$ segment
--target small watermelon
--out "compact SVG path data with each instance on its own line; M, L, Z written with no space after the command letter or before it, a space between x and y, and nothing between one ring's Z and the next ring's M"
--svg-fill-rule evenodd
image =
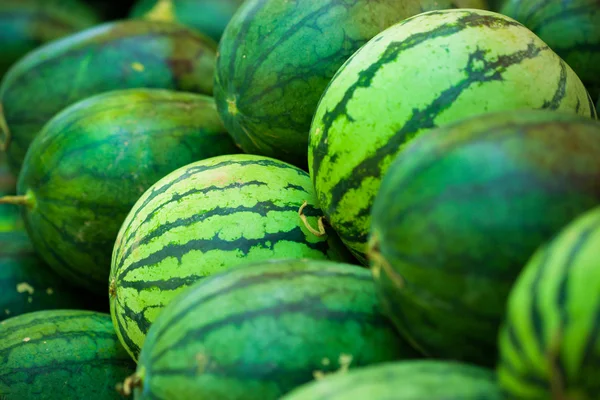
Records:
M346 250L332 230L321 232L315 229L322 214L316 203L314 192L308 174L300 169L284 162L262 156L239 154L216 157L190 164L171 173L152 186L135 204L121 228L114 248L109 287L112 317L122 342L133 358L137 359L148 329L160 311L179 293L198 280L242 263L280 258L297 258L349 260Z
M381 362L415 357L415 351L398 337L390 322L378 310L378 302L372 278L368 270L357 266L324 261L304 260L281 260L242 266L214 275L192 286L168 306L152 326L142 350L136 373L131 380L135 385L135 399L173 399L274 400L294 388L335 371L344 371Z
M521 22L536 34L570 65L584 83L592 90L593 99L599 94L600 82L600 0L565 0L559 1L537 0L505 0L500 12Z
M510 294L506 321L503 325L499 342L500 358L498 369L499 383L509 399L529 400L554 399L597 399L600 392L600 283L600 208L594 208L575 219L556 237L539 249L533 256L519 277Z
M384 307L402 334L424 353L432 357L462 360L489 366L497 361L497 337L509 292L520 271L535 250L579 214L600 203L600 122L570 113L541 110L524 110L481 115L439 128L413 140L391 165L382 183L373 207L369 255Z
M317 192L319 202L329 222L348 246L363 262L371 217L370 211L382 177L394 157L413 138L436 127L486 112L519 109L548 109L595 117L595 111L584 86L570 67L533 33L512 19L489 11L463 9L427 12L403 21L381 33L360 49L338 72L323 95L316 112L310 132L309 171Z
M503 398L492 371L476 366L454 362L449 362L433 360L412 360L406 361L382 363L374 366L365 367L341 374L332 374L325 379L304 385L285 396L280 400L346 400L350 399L383 400L499 400Z
M485 0L376 0L327 0L299 1L277 0L248 0L243 4L227 26L219 45L214 93L220 113L228 130L238 145L247 153L269 155L306 169L308 138L310 124L320 97L337 70L353 53L379 32L403 19L419 13L424 9L443 8L458 6L485 7Z
M77 399L102 400L117 400L122 398L116 390L116 384L135 370L135 365L120 344L115 334L109 315L90 311L66 310L53 310L32 312L0 322L0 398L8 400L27 400L31 399L52 400Z
M18 197L6 200L23 204L24 222L34 247L47 264L66 279L93 292L105 294L110 267L112 250L120 227L131 208L147 188L172 171L193 161L218 155L238 152L219 119L213 99L204 95L156 89L131 89L120 91L113 91L88 98L63 110L48 123L29 148L18 182Z

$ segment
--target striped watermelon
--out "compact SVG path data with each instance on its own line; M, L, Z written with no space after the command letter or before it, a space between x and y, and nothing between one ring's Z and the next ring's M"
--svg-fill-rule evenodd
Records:
M327 261L303 260L281 260L241 266L212 276L192 286L168 306L152 326L142 351L134 378L136 399L222 399L265 400L276 399L295 387L335 371L357 368L380 362L415 357L414 351L398 337L390 322L378 312L378 302L372 278L368 270L361 267Z
M556 237L537 251L528 263L511 292L508 307L508 315L502 329L499 344L501 357L498 368L499 383L509 399L531 400L544 399L597 399L600 390L600 208L596 208L576 218Z
M485 0L402 0L330 0L308 1L268 0L248 0L243 4L227 26L219 45L214 93L220 113L228 130L238 145L247 153L274 157L304 168L307 164L308 135L310 124L320 97L338 68L357 50L371 38L389 26L426 9L451 7L457 5L473 7L485 7Z
M503 399L493 372L473 365L433 360L410 360L412 361L390 362L362 368L343 374L335 374L321 380L300 387L280 400L346 400L350 399L389 400L497 400Z
M204 277L245 262L260 261L276 258L298 258L348 260L345 249L331 230L326 236L315 235L309 228L315 231L321 212L317 207L313 188L307 173L287 163L261 156L240 154L216 157L188 165L170 174L151 187L138 201L123 224L114 248L110 280L111 313L117 332L128 351L136 360L150 325L157 315L174 296L190 285ZM298 209L305 203L303 213L307 218L308 228L301 220Z
M183 26L163 22L139 20L128 20L106 23L49 43L34 50L18 61L5 77L0 88L0 145L8 149L9 162L15 172L20 169L27 150L33 139L53 116L71 104L97 94L113 90L145 87L169 89L208 94L212 93L216 45L213 41Z
M112 250L120 227L131 208L148 187L172 171L193 161L218 155L238 152L219 119L213 99L203 95L155 89L132 89L104 93L79 102L65 109L49 122L31 145L18 181L18 194L23 197L8 200L25 204L23 211L27 231L36 249L47 264L66 279L93 292L105 294L110 267Z
M573 0L559 1L537 0L505 0L500 12L521 22L536 34L570 65L580 78L592 90L593 99L600 93L600 0Z
M87 311L65 310L52 310L29 313L0 322L0 398L8 400L25 400L32 399L55 400L74 399L105 400L122 398L115 389L116 384L135 370L135 366L120 344L115 334L109 315Z
M372 223L369 255L384 307L404 336L425 354L433 357L455 359L490 365L496 362L498 330L505 313L505 305L512 285L531 254L543 243L579 214L600 203L600 122L573 114L538 110L486 114L442 127L415 139L391 165L382 183L372 210Z
M492 12L463 9L427 12L406 20L383 32L363 47L339 70L321 99L310 131L309 170L317 192L319 202L328 220L343 240L363 262L370 221L370 210L382 176L397 153L414 137L435 127L489 111L543 108L596 117L593 106L583 85L573 71L542 41L516 21Z

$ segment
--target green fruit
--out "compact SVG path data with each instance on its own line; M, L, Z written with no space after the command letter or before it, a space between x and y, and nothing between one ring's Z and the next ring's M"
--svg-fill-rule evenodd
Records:
M282 260L246 265L220 273L195 284L169 305L152 326L142 350L134 380L139 383L135 391L135 399L216 399L273 400L298 386L330 373L397 359L416 357L414 351L398 337L388 320L380 313L374 285L369 271L361 267L327 261Z
M196 160L238 151L224 129L216 111L213 99L203 95L155 89L131 89L105 93L86 99L63 110L48 123L32 143L19 176L18 187L26 228L35 248L46 263L67 280L97 293L105 294L110 268L112 249L120 227L131 208L142 194L157 181L174 170Z
M1 0L0 5L0 78L18 60L26 54L44 43L69 35L99 23L99 19L92 9L83 2L78 0Z
M383 32L363 47L340 69L321 99L310 131L309 170L322 208L329 222L345 242L363 262L370 222L370 211L382 177L396 154L415 137L436 127L490 111L542 108L597 117L584 86L571 69L536 36L516 21L492 12L462 9L428 12L406 20Z
M162 22L139 20L107 23L49 43L31 52L12 67L0 86L0 141L8 150L9 162L15 173L20 169L27 150L33 139L53 116L71 104L97 94L113 90L144 87L170 89L208 94L212 93L213 75L216 46L213 41L187 28L174 24Z
M121 398L114 386L134 370L135 366L118 341L109 316L105 314L87 311L65 310L52 310L29 313L0 322L0 392L4 400L14 400L37 399L44 400L83 399L104 400Z
M348 260L345 249L331 229L324 235L314 231L322 214L317 206L313 188L307 173L287 163L261 156L240 154L216 157L188 165L168 175L148 189L131 210L120 231L114 248L110 278L111 312L118 335L133 358L137 359L148 329L158 314L175 296L197 281L205 277L243 263L281 258L296 258ZM307 206L301 211L308 221L304 224L298 212L305 201Z
M372 222L369 254L384 308L402 334L424 353L432 357L462 360L487 365L496 362L498 330L505 313L505 306L510 289L527 260L536 249L580 213L594 207L600 200L600 122L568 113L534 110L482 115L440 128L417 138L391 164L383 180L372 210Z
M572 67L582 81L595 91L592 94L594 98L599 94L600 82L600 2L596 0L565 0L559 1L537 0L505 0L501 8L502 13L521 22L535 33Z
M197 30L218 42L227 24L238 8L244 0L172 0L172 7L168 8L169 15L165 16ZM161 0L139 0L130 12L130 17L142 17L153 9Z
M597 398L600 387L600 307L600 208L595 208L575 218L561 233L535 253L519 277L510 294L508 305L508 314L502 329L499 342L500 358L498 369L499 383L509 399L529 400L562 399L592 400Z
M343 374L335 374L325 379L304 385L285 396L280 400L347 400L352 399L387 400L391 399L398 400L502 400L502 396L492 371L468 364L430 360L422 361L416 360L391 363L383 363L378 365L362 368Z
M0 233L23 228L22 220L18 209L8 204L0 204ZM0 151L0 197L12 195L16 195L16 178L10 170L4 153Z
M215 98L226 127L236 142L246 153L259 154L280 159L303 168L307 165L308 131L320 97L337 70L353 53L379 32L403 19L421 12L424 7L428 9L451 7L458 3L472 7L485 6L485 0L442 1L426 0L325 0L300 2L284 0L248 0L243 4L227 26L219 46L215 79Z

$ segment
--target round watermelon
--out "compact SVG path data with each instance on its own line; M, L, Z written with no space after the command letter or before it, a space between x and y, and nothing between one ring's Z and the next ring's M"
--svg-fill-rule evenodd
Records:
M412 141L389 167L373 205L369 255L383 305L399 330L413 345L431 357L462 360L485 365L495 364L497 357L497 337L509 292L520 271L534 251L578 215L600 203L600 122L570 113L538 110L486 114L442 127Z
M499 342L500 358L498 369L499 382L508 398L526 400L551 399L596 399L600 391L600 291L600 208L595 208L578 217L548 243L541 247L532 257L518 279L510 294L506 319L503 325Z
M369 228L371 207L382 177L394 157L413 138L436 127L486 112L520 109L549 109L596 118L596 114L585 88L572 69L532 32L514 20L499 14L481 10L459 9L427 12L403 21L376 36L341 67L320 100L310 131L309 171L317 192L319 202L329 222L344 241L363 262Z

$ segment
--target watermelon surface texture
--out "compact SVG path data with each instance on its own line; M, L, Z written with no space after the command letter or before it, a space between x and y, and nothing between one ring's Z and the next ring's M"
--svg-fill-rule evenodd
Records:
M532 400L554 398L591 400L597 398L600 391L600 300L600 208L594 208L575 219L556 237L537 251L526 266L510 294L507 317L502 329L499 343L501 356L498 368L499 383L509 399Z
M512 19L489 11L463 9L427 12L405 20L379 34L357 52L339 70L320 100L310 131L309 171L317 192L319 202L329 222L355 254L364 262L371 207L382 177L394 157L416 136L442 125L487 112L520 109L549 109L596 118L596 114L585 88L572 69L533 33Z
M345 248L331 229L324 236L316 235L302 222L299 212L305 202L304 214L309 226L316 227L322 214L316 203L314 192L308 174L300 169L284 162L262 156L239 154L216 157L190 164L171 173L152 186L137 202L125 220L114 247L109 288L112 315L117 332L127 350L137 359L148 329L160 311L178 294L197 281L205 277L243 263L282 258L328 259L345 261L350 259Z
M414 351L398 337L390 322L380 313L373 280L368 270L358 266L316 260L283 260L240 266L210 277L196 284L170 304L152 326L141 354L136 373L135 399L171 399L274 400L297 386L334 371L347 370L386 361L414 357Z
M462 360L489 366L497 361L497 336L510 290L522 269L535 250L581 213L595 207L600 201L600 122L569 113L539 110L485 114L443 127L415 139L391 165L382 183L373 208L369 255L383 305L399 330L413 345L431 357Z

